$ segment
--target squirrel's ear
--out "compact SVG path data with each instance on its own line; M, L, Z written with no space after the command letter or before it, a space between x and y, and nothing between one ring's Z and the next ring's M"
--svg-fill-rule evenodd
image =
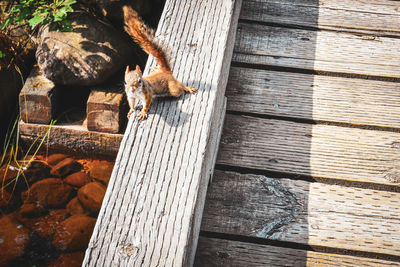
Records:
M129 65L127 65L126 69L125 74L128 74L130 72Z
M136 65L136 70L135 68L136 72L138 72L141 76L142 74L142 72L139 66L140 65Z

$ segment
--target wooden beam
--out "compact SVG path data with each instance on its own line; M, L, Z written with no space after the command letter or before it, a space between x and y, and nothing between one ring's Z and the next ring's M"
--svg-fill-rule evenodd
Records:
M231 67L226 94L228 98L228 104L227 109L231 111L247 112L265 115L271 115L321 121L325 121L394 128L400 128L400 83L350 78L334 77L307 74L283 72L235 67Z
M123 135L121 134L114 134L88 131L86 127L82 124L72 125L55 125L51 126L31 123L27 123L20 121L19 125L20 129L21 139L28 144L32 144L37 137L43 138L48 131L49 133L48 137L42 146L48 146L52 149L69 153L78 153L82 155L93 157L93 155L99 155L110 158L115 158L118 152L118 148L121 142Z
M322 1L316 0L302 0L298 1L286 0L244 0L242 10L240 17L241 19L267 23L277 23L297 27L301 26L321 29L343 31L352 31L380 36L388 35L393 36L400 36L400 2L396 1L376 0L369 1L349 0L345 1L337 0L326 0Z
M127 105L124 99L125 95L121 92L107 88L98 88L92 89L87 102L87 126L88 130L93 131L112 133L117 134L123 129L126 124L126 115L128 110Z
M19 101L20 117L24 122L45 124L49 124L54 117L56 110L57 92L55 84L44 76L37 66L32 69L32 70L25 83L19 95Z
M311 176L321 179L325 178L399 186L400 182L400 152L399 148L400 140L400 133L334 126L320 124L316 125L286 121L234 115L227 115L222 138L217 163L226 165L299 175Z
M344 267L363 266L368 266L372 267L379 266L400 266L399 262L390 261L384 260L343 255L310 251L265 245L254 244L213 238L209 238L200 236L199 240L199 244L196 256L195 266L200 267L231 267L235 266L239 267L244 266L248 267L271 266L296 266L321 267L340 266Z
M245 23L240 23L238 27L238 33L236 39L233 61L243 63L262 65L271 65L281 67L298 68L321 72L332 72L361 75L389 77L392 78L400 78L400 39L395 38L368 36L361 36L358 34L340 32L320 31L316 31L301 29L295 29L280 27L273 27L264 25Z
M399 244L400 240L400 194L391 192L306 182L286 179L277 179L259 175L241 174L230 172L216 171L214 179L207 195L207 199L202 222L202 230L214 232L256 237L274 240L294 242L306 245L385 254L390 255L400 256Z
M158 99L153 103L147 121L139 122L133 115L128 124L95 228L83 264L87 266L190 266L193 262L207 186L214 164L211 160L215 152L221 117L223 113L224 96L233 48L234 37L241 4L241 0L231 1L222 0L212 1L187 1L167 0L157 33L170 53L176 77L185 84L198 88L197 94L184 96L179 99ZM148 72L151 63L146 68Z

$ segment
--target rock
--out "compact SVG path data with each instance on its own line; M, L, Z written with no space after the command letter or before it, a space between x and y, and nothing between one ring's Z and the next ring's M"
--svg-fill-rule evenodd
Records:
M40 218L33 228L32 230L34 230L40 237L45 238L49 238L54 234L56 230L59 226L65 219L67 217L68 213L66 209L57 209L55 210L50 210L49 214Z
M53 175L57 176L64 177L74 172L76 172L81 170L83 166L75 160L71 158L65 158L54 166L51 171L50 173Z
M50 31L48 25L41 29L40 33L39 44L36 53L36 58L39 66L45 76L56 84L63 85L86 85L86 86L99 84L105 81L113 74L125 66L131 55L131 51L129 43L122 37L121 33L108 24L88 13L83 11L76 11L68 16L72 23L73 30L70 32Z
M91 180L88 174L83 172L77 172L67 176L64 180L64 182L72 186L79 187L81 187L90 182L91 182Z
M22 217L29 218L33 218L38 217L44 214L46 211L42 205L37 205L40 203L26 203L28 204L23 204L18 212L18 215Z
M103 160L93 160L92 162L88 163L89 174L91 178L92 178L101 183L105 185L108 185L113 169L114 165L114 162L107 161Z
M72 191L72 187L63 182L61 179L55 178L47 178L37 182L33 184L27 192L22 193L22 199L24 200L24 204L33 203L44 207L51 208L56 208L64 206L68 202L70 195Z
M48 267L80 267L82 264L84 257L84 252L75 252L71 253L64 253L59 256L56 260L47 266Z
M69 156L65 154L55 153L57 154L52 154L47 157L46 160L49 165L54 166L60 162L68 157Z
M66 209L57 209L53 210L50 210L49 213L43 216L35 218L28 218L18 215L17 220L23 224L24 226L32 231L35 231L39 236L43 238L48 239L53 235L60 224L64 221L68 214Z
M83 206L80 202L78 198L79 197L75 197L68 203L66 208L69 214L73 215L80 214L89 215L90 213L90 211L89 211L83 207Z
M5 215L0 218L0 266L4 266L16 259L24 254L24 251L30 241L29 230L24 227L20 223L16 221L12 215Z
M91 212L96 213L100 210L101 206L106 190L104 186L97 182L92 182L82 187L78 190L78 198L80 202L83 206L85 208Z
M73 215L61 223L57 229L54 236L53 240L53 244L57 249L71 251L84 250L88 244L95 225L96 219L83 215Z
M13 203L14 198L13 198L12 194L4 190L0 190L0 208L4 209L5 208L8 206L11 206Z

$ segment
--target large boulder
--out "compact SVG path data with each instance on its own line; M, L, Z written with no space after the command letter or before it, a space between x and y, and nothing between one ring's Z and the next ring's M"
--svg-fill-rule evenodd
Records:
M74 29L70 32L51 31L48 25L41 29L38 47L36 53L36 58L39 66L45 76L56 84L63 85L94 85L99 84L105 81L113 74L126 64L131 56L131 49L129 44L115 28L84 11L76 11L68 16Z

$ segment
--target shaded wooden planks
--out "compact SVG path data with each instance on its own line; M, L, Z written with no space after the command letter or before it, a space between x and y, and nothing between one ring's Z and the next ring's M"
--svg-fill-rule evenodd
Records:
M303 119L329 121L362 125L378 126L396 128L400 128L400 83L348 78L324 76L253 69L236 67L231 67L226 94L228 98L228 110L278 116L290 117Z
M234 166L287 173L295 175L303 175L316 177L394 185L400 185L400 133L380 131L324 125L315 125L293 122L233 115L227 115L221 142L217 163Z
M84 262L84 266L187 266L193 263L198 234L208 181L212 173L219 128L224 112L224 95L233 47L233 41L240 9L241 1L179 1L171 0L166 3L157 34L172 54L171 58L174 64L174 74L184 83L198 88L197 94L185 96L178 100L170 99L160 99L153 104L146 121L140 123L132 116L123 139L113 172ZM147 70L151 67L148 61Z
M301 29L292 29L280 27L272 27L263 25L244 23L240 23L238 27L238 33L236 39L233 61L244 63L262 65L271 65L280 67L297 68L306 69L312 71L345 73L349 74L400 78L400 39L384 37L364 36L355 34L324 31L313 31Z
M333 0L326 0L322 1L314 0L302 0L298 1L284 0L244 0L240 19L271 23L275 23L299 26L313 27L321 29L354 31L366 32L371 34L400 36L400 3L396 1L377 0L373 1L347 0L349 1Z
M261 175L241 174L230 172L216 171L212 184L208 192L206 204L203 215L202 230L216 232L294 242L312 246L319 246L400 256L400 243L400 194L396 193L308 182L283 179L269 178Z
M400 263L390 261L350 256L344 255L306 251L295 249L248 243L204 237L200 236L198 248L196 257L195 266L199 267L208 266L206 267L235 266L240 267L245 266L249 267L268 266L344 266L350 267L357 266L400 266Z

